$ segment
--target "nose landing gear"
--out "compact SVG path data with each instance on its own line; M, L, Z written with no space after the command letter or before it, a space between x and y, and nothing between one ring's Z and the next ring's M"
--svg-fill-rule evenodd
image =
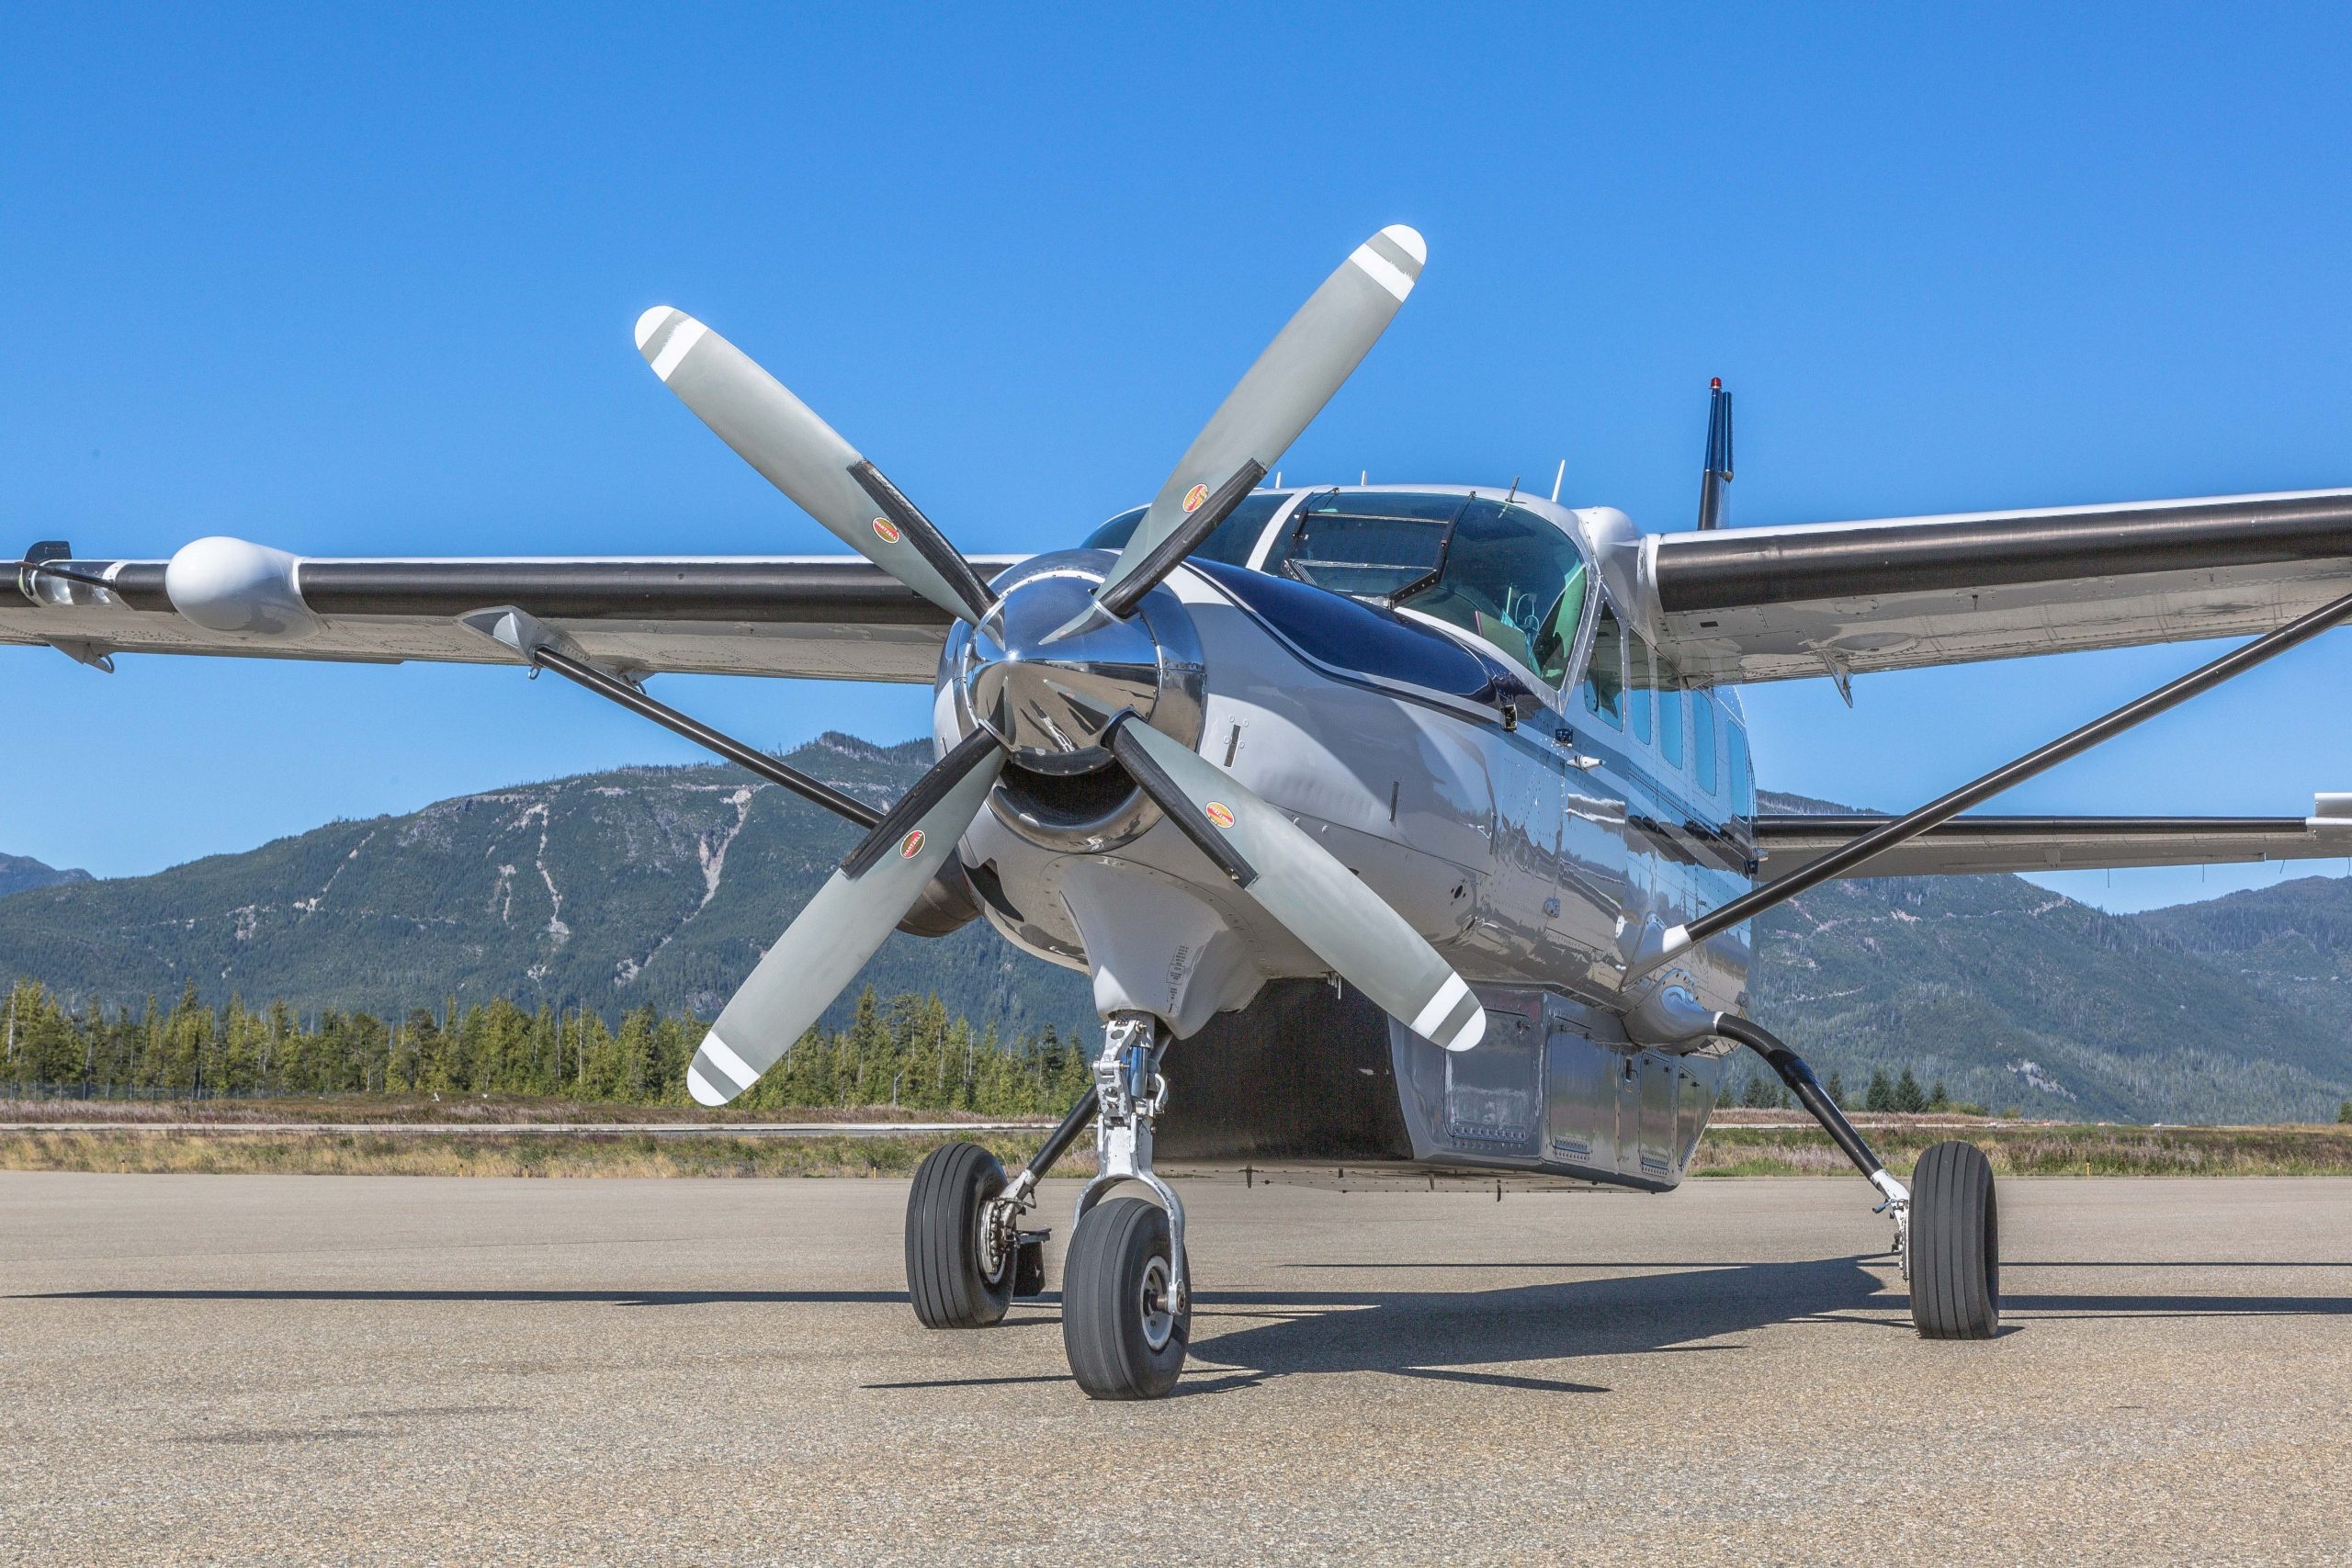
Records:
M1091 1399L1133 1400L1162 1397L1174 1388L1188 1351L1191 1306L1182 1204L1152 1168L1154 1123L1169 1091L1157 1069L1167 1043L1157 1018L1138 1012L1113 1016L1095 1065L1099 1171L1081 1195L1064 1273L1064 1345L1074 1377ZM1123 1180L1141 1183L1159 1200L1158 1205L1131 1196L1102 1201L1109 1190Z
M1113 1016L1093 1070L1095 1084L1010 1182L996 1159L978 1145L957 1142L933 1152L919 1169L908 1200L906 1254L910 1296L919 1320L933 1329L984 1326L1001 1321L1013 1298L1044 1292L1043 1233L1022 1231L1018 1221L1035 1205L1038 1182L1091 1119L1096 1134L1099 1170L1081 1193L1064 1271L1063 1316L1065 1348L1074 1377L1091 1399L1157 1399L1173 1390L1189 1351L1191 1290L1182 1201L1152 1168L1153 1129L1169 1090L1158 1069L1168 1043L1158 1019L1140 1012ZM1121 1182L1147 1187L1159 1201L1106 1195Z

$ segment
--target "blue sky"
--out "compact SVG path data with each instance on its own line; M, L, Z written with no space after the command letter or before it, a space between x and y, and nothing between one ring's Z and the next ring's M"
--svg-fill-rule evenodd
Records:
M0 29L0 265L17 344L0 379L0 513L17 543L68 536L86 553L155 556L217 531L314 554L821 550L832 542L716 443L643 369L628 330L645 306L672 301L715 322L805 396L972 550L1046 548L1149 494L1227 387L1323 273L1373 228L1405 220L1429 236L1430 268L1395 328L1282 465L1291 477L1536 482L1567 460L1566 501L1620 504L1653 528L1690 525L1712 374L1740 397L1736 521L1754 524L2352 484L2346 80L2352 16L2324 9L1762 10L1511 8L10 8ZM689 754L683 743L569 689L501 671L130 660L109 679L40 649L0 649L13 723L0 774L0 849L121 874L519 779ZM1851 714L1823 682L1748 690L1764 784L1883 807L1912 805L2211 655L2181 646L1860 680ZM2352 787L2338 633L2004 799L2000 809L2301 813L2314 788ZM904 688L665 678L670 699L767 745L839 727L886 739L920 730L923 694ZM2064 877L2064 890L2120 908L2202 897L2275 869Z

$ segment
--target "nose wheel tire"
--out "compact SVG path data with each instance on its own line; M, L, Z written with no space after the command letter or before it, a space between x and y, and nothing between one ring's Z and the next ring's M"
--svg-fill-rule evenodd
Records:
M1078 1222L1063 1268L1063 1325L1066 1351L1074 1378L1091 1399L1136 1400L1163 1397L1172 1390L1182 1371L1189 1346L1189 1302L1180 1308L1170 1301L1171 1253L1167 1214L1157 1205L1136 1198L1115 1198L1089 1210Z
M1997 1333L1999 1312L1997 1208L1994 1177L1984 1154L1971 1144L1953 1141L1932 1145L1921 1156L1913 1177L1909 1224L1910 1279L1913 1316L1921 1337L1939 1339L1986 1339Z
M927 1327L937 1329L984 1327L1002 1320L1013 1297L1017 1247L995 1245L989 1228L988 1203L1008 1185L1001 1162L984 1147L968 1142L954 1142L933 1152L918 1168L910 1193L905 1227L905 1258L910 1298L917 1317Z

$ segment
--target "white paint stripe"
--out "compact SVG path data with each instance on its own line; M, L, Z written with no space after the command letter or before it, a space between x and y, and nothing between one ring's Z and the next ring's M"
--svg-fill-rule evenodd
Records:
M736 1085L739 1090L747 1089L757 1081L761 1075L760 1070L750 1066L714 1032L707 1035L698 1054Z
M1401 302L1410 291L1414 281L1391 262L1366 245L1360 245L1351 255L1350 260Z
M714 1107L726 1104L733 1097L710 1083L700 1071L698 1066L690 1065L687 1075L687 1084L692 1097L698 1104Z
M1458 974L1449 974L1447 980L1408 1025L1413 1032L1427 1038L1434 1038L1436 1028L1446 1020L1468 991L1467 986Z
M708 329L697 320L688 318L678 324L658 356L652 362L652 370L665 384L686 355L705 336Z

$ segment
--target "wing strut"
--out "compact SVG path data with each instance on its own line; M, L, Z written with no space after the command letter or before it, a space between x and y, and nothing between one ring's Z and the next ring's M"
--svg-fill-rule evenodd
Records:
M1628 985L1659 969L1681 953L1826 881L1844 875L1881 852L1912 840L1978 804L2308 640L2352 617L2352 595L2346 595L2260 637L2137 699L1826 853L1788 875L1757 888L1682 926L1665 931L1657 947L1636 953L1623 982Z
M821 781L651 697L628 680L558 645L562 635L519 609L506 605L460 617L460 624L503 645L537 671L546 669L705 748L718 756L854 823L870 834L885 819L885 814ZM959 858L952 854L899 929L922 936L941 936L975 918L978 912Z

